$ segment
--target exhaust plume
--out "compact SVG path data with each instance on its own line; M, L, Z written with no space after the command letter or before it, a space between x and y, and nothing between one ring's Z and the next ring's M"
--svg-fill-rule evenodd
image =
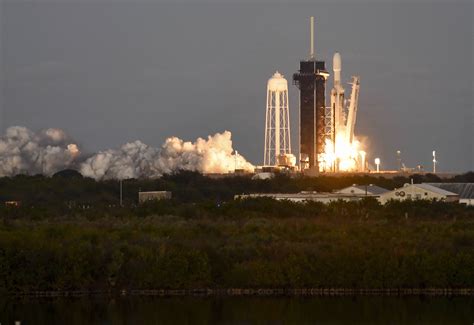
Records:
M117 149L111 149L97 153L81 164L80 171L84 176L100 179L112 179L141 178L145 177L154 178L179 170L197 171L204 173L227 173L236 169L253 170L253 166L237 153L233 154L231 132L227 131L208 136L207 140L199 138L194 142L186 142L176 137L167 138L160 150L149 146L139 141L128 143Z
M188 142L175 137L167 138L161 148L155 148L147 145L140 141L136 141L124 144L120 148L101 151L86 158L81 155L80 149L68 135L62 129L47 129L35 133L24 127L16 126L7 129L5 135L0 137L0 176L12 176L18 174L38 174L51 175L63 169L72 168L78 169L84 176L96 179L154 178L180 170L197 171L203 173L227 173L239 169L251 171L255 168L243 157L234 152L232 147L231 132L227 131L210 136L206 139L199 138L194 142Z
M0 137L0 176L10 176L23 173L34 174L41 174L50 175L60 170L70 167L79 153L78 147L73 143L71 138L62 130L58 129L48 129L35 133L24 127L16 126L7 129L4 136Z

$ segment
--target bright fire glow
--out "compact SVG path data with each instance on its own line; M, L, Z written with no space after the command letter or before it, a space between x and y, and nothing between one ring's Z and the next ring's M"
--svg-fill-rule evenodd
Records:
M342 171L350 172L365 171L365 158L366 154L365 151L361 150L361 143L356 139L351 142L342 134L337 136L335 146L330 139L326 139L325 148L325 152L320 157L321 171L333 171L337 172Z

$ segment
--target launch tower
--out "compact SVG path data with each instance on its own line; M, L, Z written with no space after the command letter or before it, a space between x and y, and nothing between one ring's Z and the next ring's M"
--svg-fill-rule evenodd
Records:
M316 60L314 49L314 17L311 17L310 32L310 59L301 61L299 71L293 75L293 83L300 89L300 126L299 133L300 155L300 166L302 170L310 168L319 171L318 155L324 153L324 149L326 134L325 119L326 115L325 94L325 88L326 80L329 75L325 68L325 62Z

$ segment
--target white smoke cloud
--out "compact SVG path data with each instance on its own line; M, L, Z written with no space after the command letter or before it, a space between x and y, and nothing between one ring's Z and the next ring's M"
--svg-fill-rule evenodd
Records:
M110 149L96 154L81 164L80 170L83 175L97 179L122 179L129 178L156 177L179 170L197 171L204 173L226 173L238 169L253 170L254 167L241 156L233 153L231 137L231 132L227 131L208 137L207 141L199 137L194 143L184 141L176 137L167 138L160 151L139 141L128 143L117 149Z
M70 167L79 153L77 146L71 143L72 139L63 131L59 129L48 129L35 133L24 127L15 126L7 129L4 136L0 137L0 176L9 176L23 173L32 174L42 173L40 174L50 175L59 170Z
M160 149L148 146L140 141L130 142L117 149L111 149L99 152L84 160L81 156L79 148L74 142L62 129L48 129L35 133L24 127L15 126L7 129L5 135L0 138L0 176L10 176L18 174L40 174L51 175L66 168L77 168L84 176L98 179L154 178L180 170L196 171L204 173L224 173L231 172L237 169L251 170L255 168L241 156L234 152L232 147L231 132L227 131L210 136L206 139L199 138L194 142L187 142L175 137L171 137L166 140Z

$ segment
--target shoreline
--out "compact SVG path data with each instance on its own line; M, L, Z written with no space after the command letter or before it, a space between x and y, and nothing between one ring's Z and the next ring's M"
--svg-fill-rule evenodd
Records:
M263 297L294 296L292 297L314 297L319 296L323 297L364 296L457 296L474 297L474 288L397 288L383 289L369 288L361 289L339 288L310 288L288 289L274 289L268 288L250 289L236 288L220 289L201 288L197 289L154 289L138 290L134 289L128 290L108 290L58 291L35 291L11 294L6 293L6 297L54 298L69 297L102 296L131 296L182 297L211 297L215 296L230 297L258 296Z

